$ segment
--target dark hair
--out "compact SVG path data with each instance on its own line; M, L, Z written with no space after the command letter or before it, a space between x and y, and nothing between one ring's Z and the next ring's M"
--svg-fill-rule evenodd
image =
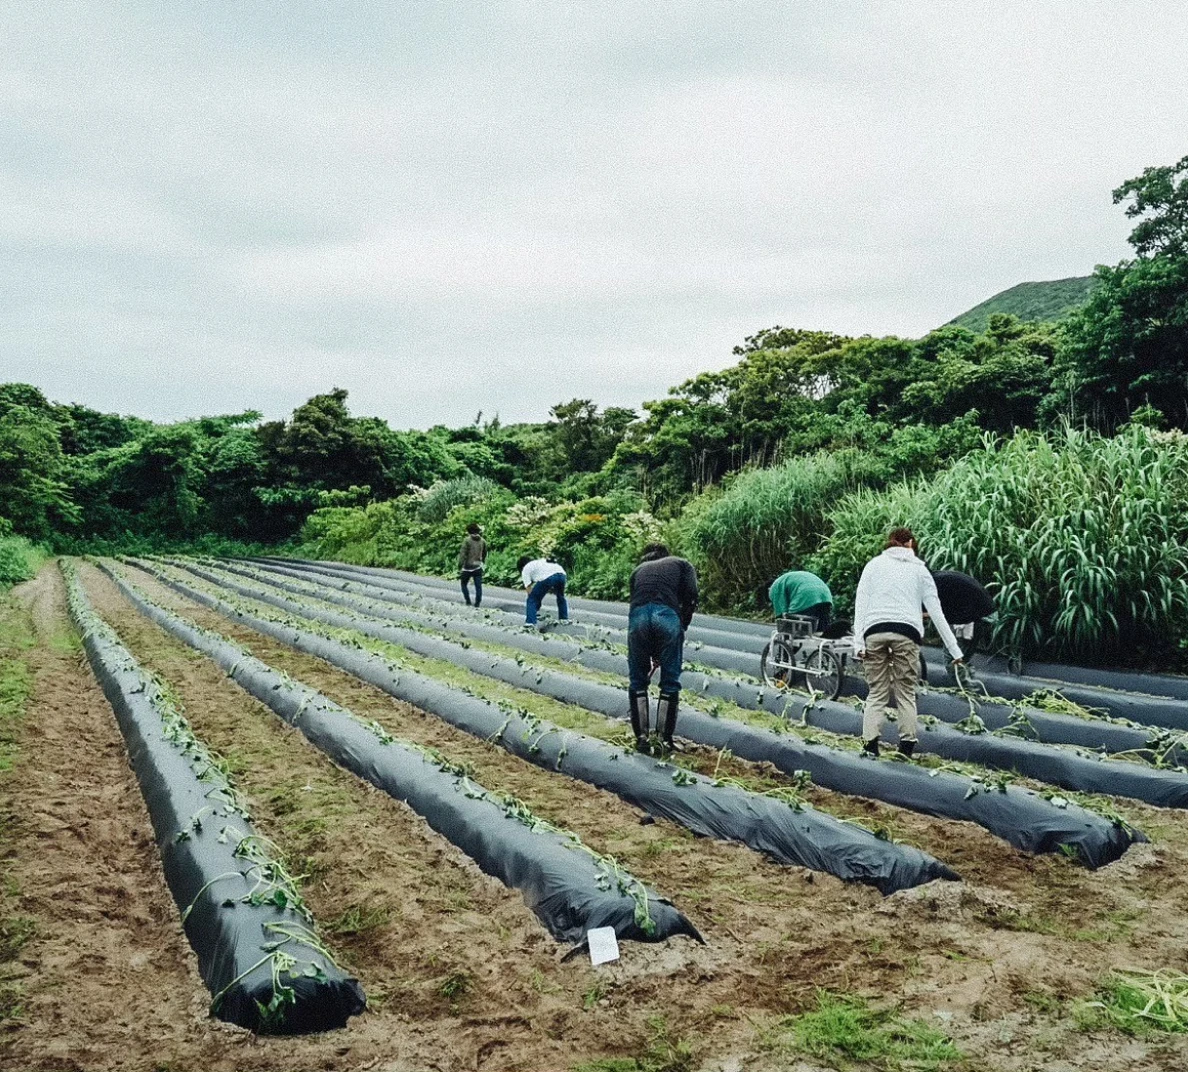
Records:
M670 553L667 547L660 543L652 543L645 546L641 556L641 562L651 561L663 558L668 557Z
M471 522L467 527L468 534L477 535L481 535L481 527L476 523Z
M916 542L915 536L911 529L906 527L898 527L890 531L887 538L886 547L888 548L896 546L905 547Z
M532 561L531 556L524 555L519 558L517 564L517 569L522 571L527 564Z

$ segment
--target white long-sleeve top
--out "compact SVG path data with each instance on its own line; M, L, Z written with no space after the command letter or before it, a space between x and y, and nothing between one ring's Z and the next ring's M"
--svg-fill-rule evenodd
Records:
M925 565L910 548L894 546L887 549L866 564L861 575L857 591L854 630L855 652L865 651L865 635L874 625L895 623L910 626L923 638L923 623L922 608L927 610L946 648L955 660L962 658L962 652L941 607L935 581Z

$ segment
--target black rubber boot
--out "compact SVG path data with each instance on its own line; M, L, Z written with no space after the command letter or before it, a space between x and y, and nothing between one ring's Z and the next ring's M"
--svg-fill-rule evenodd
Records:
M863 742L862 751L877 758L879 755L879 739L875 738Z
M637 750L645 753L650 751L650 699L647 691L636 691L630 690L629 695L630 713L632 728L635 735Z
M898 751L900 755L910 759L914 752L917 742L913 740L900 739L898 746Z
M662 694L659 698L657 713L657 723L660 729L661 737L665 748L670 751L678 750L673 739L676 727L679 705L679 694Z

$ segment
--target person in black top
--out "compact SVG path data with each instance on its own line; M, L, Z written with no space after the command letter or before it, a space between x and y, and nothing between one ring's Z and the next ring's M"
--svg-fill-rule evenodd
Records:
M629 700L632 724L638 749L645 752L651 751L653 731L651 724L648 688L654 662L660 670L660 692L655 723L665 749L672 750L677 717L683 654L683 641L698 601L697 577L693 566L683 558L672 556L663 544L650 544L644 550L641 562L630 577L630 605L628 627Z
M995 615L996 610L993 598L979 581L965 573L949 570L933 572L941 607L968 658L976 648L978 639L985 643L988 627L978 630L978 626Z

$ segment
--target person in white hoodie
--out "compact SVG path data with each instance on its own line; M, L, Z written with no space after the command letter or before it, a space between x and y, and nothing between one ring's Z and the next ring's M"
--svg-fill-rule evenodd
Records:
M889 534L885 550L865 565L858 584L854 628L856 658L863 659L869 690L864 709L863 750L877 757L885 712L893 693L896 698L899 727L899 752L910 759L918 740L916 691L923 626L922 608L927 609L942 641L956 663L962 662L963 654L941 608L936 583L922 560L917 557L915 536L909 528L896 528Z

